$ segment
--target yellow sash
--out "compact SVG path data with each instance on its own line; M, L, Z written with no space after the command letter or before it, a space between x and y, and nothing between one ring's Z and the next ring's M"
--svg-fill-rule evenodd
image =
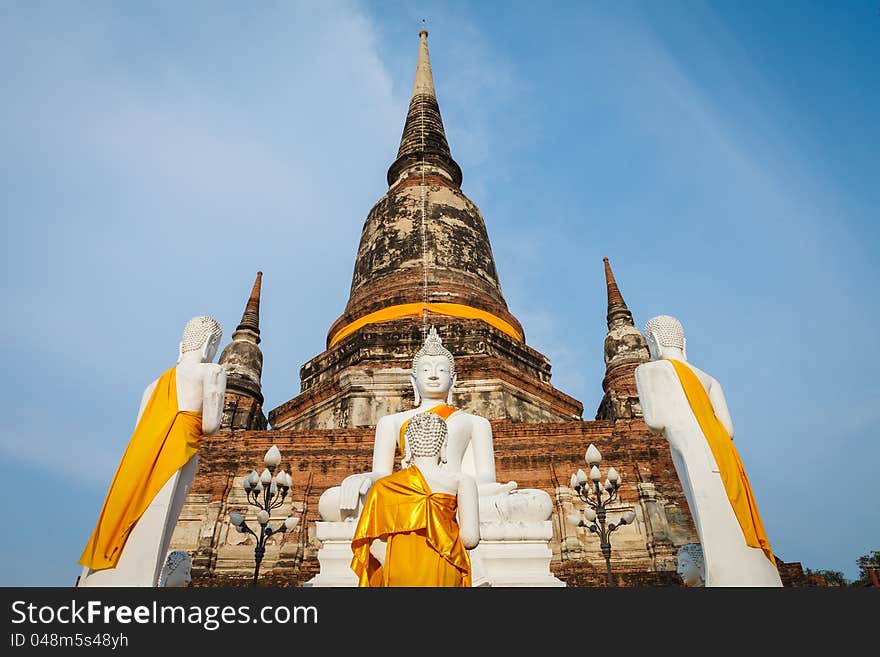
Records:
M178 410L176 383L176 368L171 368L160 377L136 427L111 484L94 531L78 562L94 570L111 568L117 565L124 546L132 529L160 490L175 472L185 465L196 454L202 433L201 413Z
M432 492L420 471L415 465L378 479L369 490L351 545L353 556L350 566L359 577L359 586L366 587L387 585L392 582L400 586L471 586L470 561L459 534L459 527L456 521L457 499L453 494ZM371 542L378 538L386 540L388 544L384 569L370 553ZM401 541L403 549L396 547L396 541Z
M775 567L775 560L758 511L757 505L744 468L732 439L716 416L710 400L698 377L688 366L678 360L668 359L675 369L691 408L710 447L720 472L725 490L741 528L748 546L762 549L769 560Z
M509 335L520 342L524 342L523 335L508 322L489 312L463 304L449 303L431 303L417 302L415 303L401 304L389 307L373 312L361 317L337 331L330 340L328 348L332 347L341 340L365 325L384 322L407 317L419 317L426 311L441 315L471 319L479 319Z
M455 412L460 409L444 404L440 404L424 412L435 414L439 416L445 421ZM405 455L405 433L411 418L408 419L402 424L399 435L399 441L398 445L401 456Z

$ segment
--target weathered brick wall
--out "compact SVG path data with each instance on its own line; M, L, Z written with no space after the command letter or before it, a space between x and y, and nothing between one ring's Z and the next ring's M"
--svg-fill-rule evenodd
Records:
M613 465L622 476L620 502L612 506L612 518L630 509L636 512L637 520L612 535L612 564L623 585L666 585L674 580L676 546L696 540L692 522L664 439L650 433L641 421L621 422L600 421L533 424L493 421L498 481L516 480L520 488L541 488L558 501L554 515L553 570L560 578L570 577L572 585L600 585L604 580L605 568L596 537L566 522L564 516L583 507L567 487L571 473L585 466L583 455L589 443L594 443L603 454L603 467ZM192 552L196 585L247 585L253 569L253 538L230 531L228 515L231 510L248 511L240 481L252 469L262 470L262 456L273 443L283 452L282 467L290 471L295 481L291 497L277 518L292 514L305 516L296 531L268 544L262 571L269 582L297 586L317 572L314 521L318 520L317 503L322 492L352 473L366 471L371 467L374 428L356 429L234 432L203 438L198 471L171 545ZM639 491L648 483L659 492L659 502L650 508ZM557 496L560 487L569 493Z
M776 560L779 573L784 586L790 587L824 586L828 584L822 583L818 584L805 574L800 562L794 562L788 563L781 561L777 556Z
M225 429L235 428L244 429L263 430L267 428L267 419L264 415L260 401L252 397L229 391L227 386L227 392L225 396L221 427Z
M424 343L422 322L417 318L408 318L364 327L335 346L303 365L301 369L302 393L271 411L268 417L273 427L283 430L374 426L380 417L411 405L413 394L409 376L413 356ZM437 326L445 347L455 354L459 381L453 394L454 404L490 419L507 419L519 422L568 421L582 417L583 406L579 401L554 388L550 382L550 362L545 356L480 320L470 320L432 315L429 321Z
M605 566L596 536L565 521L565 515L584 508L568 486L570 475L585 466L583 454L591 442L603 453L602 469L612 464L622 476L620 502L612 506L611 519L630 509L636 512L636 522L612 534L612 569L617 586L682 586L674 565L678 546L697 540L687 504L664 439L649 432L641 420L623 422L597 421L532 424L492 421L498 481L516 480L521 488L541 488L558 502L553 517L554 530L552 571L571 586L606 586ZM291 514L304 516L299 528L268 546L260 580L262 586L299 586L318 572L314 523L318 519L317 502L322 492L352 473L370 469L374 431L372 427L357 429L235 432L203 439L198 472L172 542L172 549L184 549L194 554L194 586L250 586L253 569L253 538L229 532L228 513L233 510L248 511L240 481L252 469L261 470L263 454L273 444L277 444L284 457L282 464L294 477L292 496L277 518ZM778 564L784 586L812 586L799 562Z
M478 208L458 188L432 183L426 178L423 185L396 185L371 209L365 220L354 269L350 298L343 314L328 331L328 339L343 326L368 313L401 303L423 301L424 274L428 275L428 301L461 303L483 309L502 318L522 333L522 326L509 312L502 293L484 220Z

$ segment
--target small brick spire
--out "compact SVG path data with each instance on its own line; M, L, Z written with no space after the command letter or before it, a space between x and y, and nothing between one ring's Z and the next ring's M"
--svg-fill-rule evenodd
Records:
M606 320L609 329L622 323L627 323L634 326L633 318L620 292L609 262L609 258L603 258L607 290L607 300L608 306Z
M453 160L446 137L435 90L427 42L428 30L422 29L419 34L420 38L420 46L411 100L397 158L389 168L387 178L389 186L393 185L402 175L412 170L418 170L422 165L441 171L457 186L461 185L462 175L459 165Z
M262 409L264 399L261 386L261 379L263 356L259 347L260 339L259 319L262 272L258 272L249 298L240 323L232 335L232 339L222 352L218 362L227 372L227 391L221 429L265 429L266 419Z
M606 365L606 372L602 384L605 393L597 411L596 419L605 420L623 420L641 416L641 410L635 385L634 372L638 364L649 361L649 354L645 339L635 326L632 315L621 294L607 257L603 258L607 292L608 305L606 318L608 330L604 345L604 357Z
M248 329L256 333L256 341L258 345L260 341L259 316L262 272L260 270L257 274L253 287L240 323L236 330Z

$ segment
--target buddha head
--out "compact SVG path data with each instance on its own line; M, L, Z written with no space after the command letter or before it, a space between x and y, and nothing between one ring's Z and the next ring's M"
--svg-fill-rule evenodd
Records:
M415 398L415 405L420 406L422 399L440 400L450 404L452 400L452 392L456 379L454 357L443 345L436 328L432 326L423 346L414 356L411 377Z
M446 423L441 417L433 413L419 413L409 420L405 433L405 447L404 464L408 464L413 457L421 457L436 458L441 462L445 462L445 454L448 431Z
M202 315L194 317L185 326L179 348L179 362L185 353L192 352L199 352L200 362L212 362L217 351L222 335L221 326L211 317Z
M191 564L189 554L181 550L174 550L169 553L162 571L159 582L159 587L187 587L191 581Z
M647 320L644 331L652 362L664 358L664 352L670 349L681 349L682 359L686 360L686 342L682 325L679 320L674 317L666 315L660 315Z
M684 545L679 549L677 557L677 572L681 577L684 584L689 587L701 587L705 586L705 579L703 551L700 544L693 543Z

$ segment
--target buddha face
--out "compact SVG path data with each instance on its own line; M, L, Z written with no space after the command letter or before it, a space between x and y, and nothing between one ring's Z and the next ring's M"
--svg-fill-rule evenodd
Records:
M190 560L187 558L176 568L168 575L165 586L169 588L180 587L187 587L192 580L191 575Z
M185 587L189 585L192 580L191 575L191 561L189 556L186 552L179 550L175 550L170 553L166 561L160 581L160 585L168 588Z
M699 566L687 552L682 551L678 553L677 572L681 577L684 584L689 587L696 587L703 586L703 577Z
M418 359L413 377L414 383L421 397L427 399L445 399L453 383L453 378L449 361L444 355L425 355Z

